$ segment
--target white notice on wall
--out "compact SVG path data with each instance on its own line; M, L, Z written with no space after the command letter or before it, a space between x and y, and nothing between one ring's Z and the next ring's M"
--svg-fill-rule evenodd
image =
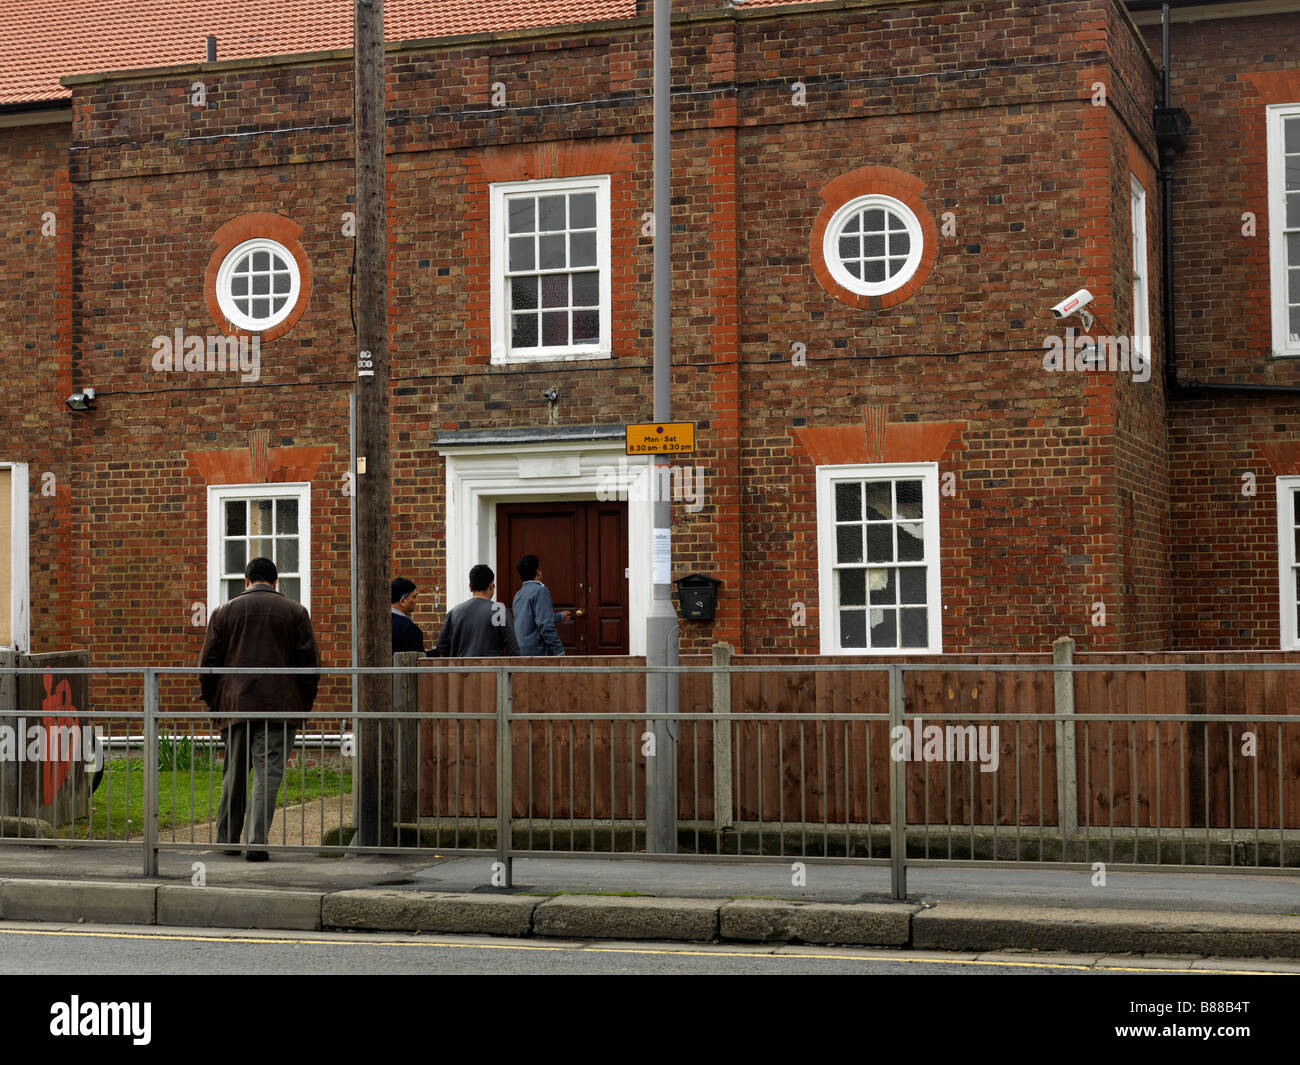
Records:
M657 585L671 583L671 529L655 529L653 537L653 583Z

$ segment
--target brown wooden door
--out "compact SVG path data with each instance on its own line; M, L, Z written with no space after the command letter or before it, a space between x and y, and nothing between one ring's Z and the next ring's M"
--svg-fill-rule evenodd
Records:
M525 553L537 555L556 610L570 610L571 620L556 627L567 654L588 655L624 655L628 653L627 504L623 502L573 501L565 502L502 504L497 505L497 597L509 606L523 583L514 566Z

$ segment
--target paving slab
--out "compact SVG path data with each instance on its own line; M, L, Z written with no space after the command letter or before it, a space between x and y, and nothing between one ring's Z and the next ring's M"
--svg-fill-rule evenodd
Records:
M1078 953L1101 952L1108 956L1133 952L1167 957L1179 955L1235 957L1300 957L1300 916L1190 912L1047 908L955 903L942 903L912 916L912 944L919 948L990 951L1008 948L1072 951Z
M770 900L741 899L723 904L720 911L720 934L723 939L759 942L791 941L823 944L840 943L864 946L906 946L910 941L910 916L921 907L915 905L807 903Z
M581 895L562 895L540 903L533 915L533 930L535 935L587 939L662 939L678 941L711 941L718 936L720 901L704 899L670 899L647 897L630 898Z
M282 889L235 888L162 885L157 888L157 925L317 931L321 929L321 901L324 893Z
M0 919L21 920L153 925L155 921L155 885L148 883L125 883L109 881L41 879L7 879L0 882Z
M364 889L329 893L323 898L321 919L324 927L402 931L499 935L518 937L530 935L533 915L541 899L525 896L456 894Z

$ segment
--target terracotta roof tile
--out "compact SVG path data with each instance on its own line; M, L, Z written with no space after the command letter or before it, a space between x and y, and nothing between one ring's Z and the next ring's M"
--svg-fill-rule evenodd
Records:
M0 0L0 105L62 99L71 95L57 80L65 75L203 61L206 35L216 35L221 61L351 47L354 3L345 0L129 0ZM435 0L385 0L385 35L389 41L634 18L637 0Z

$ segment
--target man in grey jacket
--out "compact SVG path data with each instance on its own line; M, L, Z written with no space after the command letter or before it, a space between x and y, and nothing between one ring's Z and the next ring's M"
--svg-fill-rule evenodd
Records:
M495 576L490 567L479 563L470 570L469 583L471 598L459 604L447 614L431 656L450 658L516 656L520 653L510 615L503 604L494 602Z
M564 647L556 629L557 624L570 619L567 611L555 612L551 595L541 580L542 575L538 556L529 554L522 557L517 564L516 569L524 583L514 598L512 606L517 638L522 656L561 656L565 654Z

